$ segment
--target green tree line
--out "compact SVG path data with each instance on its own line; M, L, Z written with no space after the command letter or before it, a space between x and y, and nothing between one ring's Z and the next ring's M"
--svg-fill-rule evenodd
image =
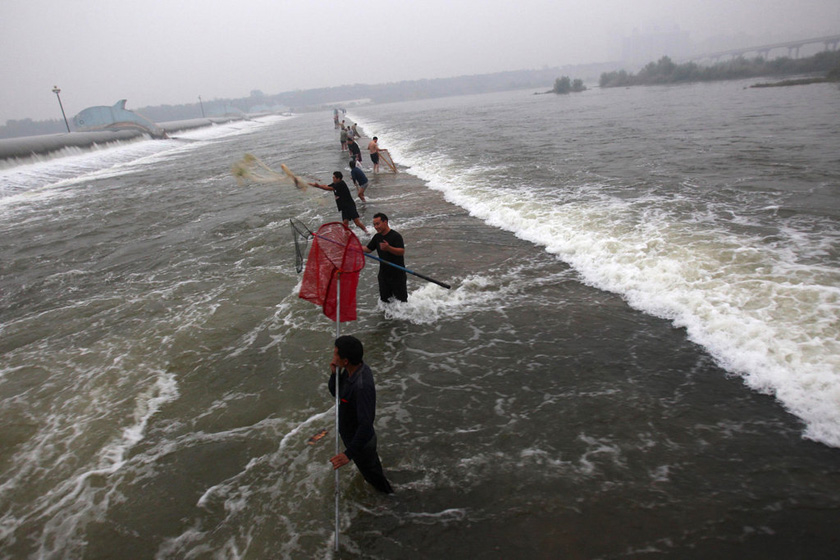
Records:
M580 92L586 90L581 79L575 79L573 82L568 76L564 76L556 79L552 91L557 94L567 94L571 92Z
M825 51L809 57L800 59L785 57L767 60L761 57L750 59L739 57L730 61L720 62L710 66L702 66L693 62L675 64L667 55L656 62L650 62L636 74L629 73L624 70L602 73L599 82L600 87L614 87L679 83L738 79L765 76L775 76L829 72L840 67L840 51Z

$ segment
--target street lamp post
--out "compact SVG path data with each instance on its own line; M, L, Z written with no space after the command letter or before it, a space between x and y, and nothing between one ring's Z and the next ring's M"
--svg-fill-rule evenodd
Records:
M61 110L64 120L66 128L68 133L70 133L70 130L66 115L60 97L60 88L57 86L53 86L52 92L56 94Z
M198 97L200 104L202 116L203 119L205 116L203 105L203 104L200 94Z

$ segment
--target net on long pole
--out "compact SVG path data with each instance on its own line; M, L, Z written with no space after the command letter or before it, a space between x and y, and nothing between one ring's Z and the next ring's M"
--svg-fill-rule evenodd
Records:
M321 306L325 315L336 323L336 338L340 337L342 321L356 320L356 291L359 275L365 263L364 254L358 239L348 227L338 221L322 225L314 235L302 224L293 219L289 221L295 238L297 254L302 255L298 245L298 237L313 237L313 243L307 261L299 297ZM335 456L340 453L339 426L340 394L340 372L336 371L335 384ZM335 470L335 551L338 552L340 539L340 488L338 470Z
M309 240L313 235L306 226L302 224L299 220L294 219L290 219L290 227L295 249L295 264L296 272L299 273L303 270L303 266L305 261L304 257Z
M292 234L295 245L296 263L296 269L298 273L302 271L302 264L307 243L309 238L313 238L317 235L309 230L303 223L296 219L292 218L290 222L292 229ZM383 259L368 253L364 253L364 257L370 259L378 261L384 265L399 269L407 273L438 285L447 289L451 289L451 285ZM325 239L325 241L332 242L334 241Z
M334 550L338 553L340 546L340 481L338 469L334 469L334 519L335 529ZM335 387L335 455L337 456L340 452L340 435L339 431L340 419L340 372L336 370ZM336 340L341 336L341 279L342 275L339 271L336 280L338 284L337 295L337 300L338 314L335 320L336 328ZM358 272L354 275L358 278ZM355 286L354 288L354 299L355 297Z
M314 235L312 244L307 261L299 297L322 307L324 314L332 320L351 321L356 319L356 292L360 272L365 264L364 252L358 239L352 231L341 222L332 222L322 225ZM339 286L341 295L339 311L338 293ZM337 282L340 273L342 282Z

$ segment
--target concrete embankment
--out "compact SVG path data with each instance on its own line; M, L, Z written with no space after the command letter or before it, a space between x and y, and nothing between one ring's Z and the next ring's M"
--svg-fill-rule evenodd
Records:
M18 158L24 158L56 152L68 147L87 148L94 145L134 139L150 135L140 129L125 129L117 131L96 131L76 132L34 136L8 139L0 139L0 160ZM213 118L201 118L161 123L158 124L168 134L183 130L213 125L241 119L241 117L215 117Z

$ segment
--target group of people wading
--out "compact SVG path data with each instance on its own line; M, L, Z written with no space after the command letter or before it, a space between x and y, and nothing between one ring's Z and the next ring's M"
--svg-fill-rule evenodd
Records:
M362 162L361 150L359 146L356 142L356 139L361 137L357 130L357 124L353 123L351 126L347 126L343 120L339 124L336 119L336 125L340 130L340 139L341 151L349 151L353 159L360 163ZM378 142L378 137L374 136L367 146L373 166L374 174L379 172L380 153L387 153L387 150L379 147Z
M363 249L367 254L376 251L381 262L378 277L380 298L384 303L394 299L407 302L407 280L404 261L405 247L402 235L389 227L388 215L378 211L373 217L373 225L376 233ZM341 215L344 225L348 226L351 221L367 234L368 230L361 220L353 197L341 171L334 171L332 179L332 183L328 185L315 182L309 183L311 186L334 193L337 208ZM354 137L360 137L354 124L348 128L343 121L338 124L338 109L334 113L334 120L341 128L343 150L345 143L353 156L349 162L353 184L357 187L360 200L366 204L365 190L370 182L361 167L361 154ZM369 153L374 166L374 173L378 172L379 153L388 151L379 147L377 137L373 137L368 146ZM401 268L392 266L386 263L391 263Z
M346 449L330 459L333 468L337 469L353 461L367 482L380 492L394 493L386 477L377 450L377 440L374 428L376 393L373 374L369 366L363 362L364 349L361 341L352 336L341 336L335 340L328 384L330 393L334 398L338 381L340 402L339 411L339 433ZM376 251L380 261L378 279L380 299L385 303L393 299L407 303L407 278L404 261L405 247L402 236L390 227L387 215L378 211L373 217L373 226L377 233L362 248L366 254ZM341 171L334 171L330 185L311 182L310 186L333 192L338 210L346 227L351 221L363 231L369 233L361 220L350 190ZM341 151L349 150L352 156L349 162L352 181L357 187L360 200L366 204L364 193L369 183L361 165L361 153L355 139L360 137L354 124L348 128L341 121ZM374 173L378 172L380 149L377 137L373 137L368 147L373 165ZM336 127L339 127L337 109L334 114Z

